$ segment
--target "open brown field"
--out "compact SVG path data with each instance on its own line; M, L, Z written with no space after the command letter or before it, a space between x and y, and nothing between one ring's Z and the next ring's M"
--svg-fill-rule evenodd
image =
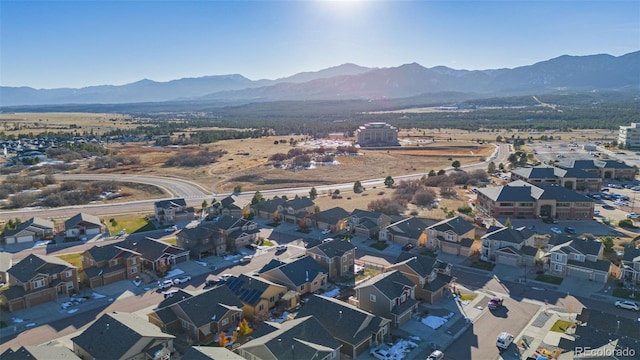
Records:
M215 192L231 192L235 186L240 185L244 191L270 189L297 186L315 186L384 177L388 175L396 176L449 168L454 160L458 160L462 165L475 163L491 155L495 147L490 144L480 144L463 141L449 141L426 144L411 149L401 148L390 150L379 150L361 149L361 156L345 156L337 157L338 165L322 166L306 170L288 170L275 168L268 164L269 157L276 153L287 153L292 147L287 144L273 144L282 137L267 137L259 139L226 140L204 146L164 147L151 147L140 144L113 144L108 147L114 153L126 156L137 156L140 160L140 165L130 168L120 167L106 171L110 172L170 176L191 180ZM163 165L170 156L189 156L203 150L206 146L210 151L223 150L227 152L219 161L207 167L192 168L170 168Z
M130 115L107 113L9 113L7 114L0 114L0 128L6 135L35 134L43 132L51 132L76 133L80 134L93 132L94 134L99 135L117 129L132 129L140 125L138 124L132 124Z

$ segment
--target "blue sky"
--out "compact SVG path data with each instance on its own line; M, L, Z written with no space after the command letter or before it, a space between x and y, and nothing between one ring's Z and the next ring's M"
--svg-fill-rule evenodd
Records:
M38 88L77 87L106 84L119 85L146 78L157 81L211 75L240 74L252 79L274 79L305 71L315 71L349 62L368 67L392 67L415 62L427 67L442 65L457 69L488 69L517 67L563 55L585 55L605 53L617 56L640 50L640 0L587 1L572 0L530 1L513 0L505 1L405 1L401 0L343 1L338 0L272 1L150 1L56 1L0 0L0 86L29 86Z

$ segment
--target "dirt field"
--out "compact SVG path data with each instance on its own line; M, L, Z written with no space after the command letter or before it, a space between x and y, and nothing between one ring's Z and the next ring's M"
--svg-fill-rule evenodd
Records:
M121 114L93 113L15 113L13 114L0 114L0 127L5 134L9 135L30 134L28 133L36 134L47 131L54 132L75 133L76 131L80 134L93 132L94 134L99 135L115 129L135 128L139 124L132 124L130 116Z

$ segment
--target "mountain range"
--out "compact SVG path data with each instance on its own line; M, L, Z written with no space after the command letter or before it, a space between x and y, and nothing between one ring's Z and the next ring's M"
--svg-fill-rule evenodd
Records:
M458 70L442 66L427 68L415 63L388 68L369 68L351 64L346 64L314 72L305 72L274 80L251 80L239 74L221 75L179 79L166 82L158 82L146 79L120 86L106 85L78 88L36 89L29 87L0 87L0 106L58 105L65 104L114 104L175 101L196 102L208 101L222 104L276 101L378 99L403 98L447 93L466 94L477 98L551 93L613 90L640 91L640 50L617 57L605 54L582 56L562 56L530 65L507 69L481 70Z

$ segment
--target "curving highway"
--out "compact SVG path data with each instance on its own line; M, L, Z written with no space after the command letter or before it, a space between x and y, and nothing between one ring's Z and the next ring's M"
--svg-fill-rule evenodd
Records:
M219 199L232 193L212 193L201 186L185 179L147 175L115 174L57 174L56 179L61 180L94 181L113 181L142 183L156 186L166 191L172 197L184 198L189 206L200 207L203 200L209 201L214 197ZM66 219L82 211L87 211L94 215L99 216L118 214L145 214L153 211L153 205L158 199L154 199L108 204L92 204L43 209L38 208L13 210L0 212L0 220L19 218L24 221L32 217L38 217L48 219ZM485 171L488 163L492 160L495 164L506 163L511 151L511 144L497 144L494 153L486 161L460 167L464 170L471 171L480 169ZM296 195L308 195L311 187L293 187L259 191L266 197L286 195L292 197ZM335 189L348 190L353 188L353 182L347 183L316 186L316 190L320 193ZM361 181L364 187L380 186L384 184L384 178L378 178ZM395 181L418 179L425 175L425 173L419 173L394 177ZM249 191L238 194L242 196L252 197L256 191ZM447 171L453 171L450 167Z

